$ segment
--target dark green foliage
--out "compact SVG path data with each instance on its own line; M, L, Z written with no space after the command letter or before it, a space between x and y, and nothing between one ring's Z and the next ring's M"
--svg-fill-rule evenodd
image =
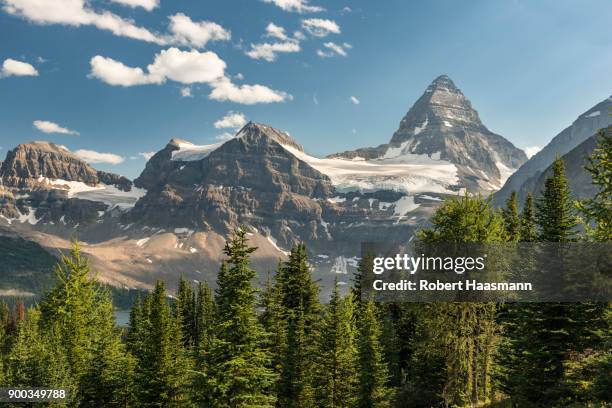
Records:
M391 390L387 387L388 381L388 368L384 358L384 352L381 345L381 328L380 317L376 306L372 300L364 304L359 316L357 342L358 357L357 374L358 379L357 406L363 408L387 407L391 399Z
M533 202L533 197L531 193L529 193L526 198L521 215L520 220L520 241L525 242L536 242L538 237L537 234L535 214L535 210Z
M357 379L356 369L357 363L355 316L355 308L353 296L340 297L336 284L330 301L324 312L320 334L317 339L316 366L316 371L314 380L316 405L324 407L353 407L356 401Z
M133 309L128 340L129 349L137 360L136 379L136 390L140 403L144 405L181 406L185 404L188 398L187 391L189 380L187 374L190 369L190 362L185 352L179 319L175 318L168 303L163 282L157 282L154 291L144 299L141 305Z
M319 317L321 309L318 298L318 288L311 277L305 245L294 246L287 261L280 266L276 279L279 293L280 318L285 339L284 343L281 347L280 362L281 367L278 388L278 401L281 406L293 406L300 407L312 405L313 392L312 387L312 374L314 370L313 356L316 351L313 342L307 340L317 336Z
M591 175L593 183L599 187L599 191L594 198L585 200L579 203L579 208L586 217L588 224L594 224L586 231L593 240L601 242L608 242L612 241L612 126L604 130L600 130L599 135L600 139L597 147L590 158L586 169Z
M565 173L565 168L564 163L561 158L557 157L552 166L553 172L552 176L547 179L545 183L545 189L536 204L536 220L540 230L539 241L544 242L566 242L574 240L576 236L576 231L575 229L578 224L578 219L576 215L567 179Z
M517 199L517 195L515 191L512 191L511 195L506 202L506 208L502 211L504 219L504 223L507 235L507 240L511 242L519 241L520 237L521 220L519 216Z
M271 356L263 346L264 332L256 317L255 311L256 291L251 285L256 273L250 266L249 256L256 248L248 246L245 229L238 229L225 245L224 252L228 258L223 262L218 276L216 302L215 334L207 362L207 370L209 381L208 387L213 406L226 407L258 407L273 406L276 400L272 390L277 376L269 368Z

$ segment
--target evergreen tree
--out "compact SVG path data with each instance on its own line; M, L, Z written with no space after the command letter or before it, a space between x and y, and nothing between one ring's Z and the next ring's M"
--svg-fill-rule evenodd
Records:
M520 237L520 230L521 222L518 211L517 196L516 192L512 191L511 195L506 202L506 207L503 211L504 223L507 235L508 241L513 242L519 241Z
M130 361L120 340L120 334L114 329L114 314L109 292L101 288L95 276L91 272L88 259L82 256L77 242L73 242L69 255L63 255L56 269L57 284L41 302L40 332L43 338L48 337L57 341L56 345L66 358L73 381L78 386L77 393L74 397L78 405L88 406L90 401L111 405L130 393L131 382Z
M559 156L552 164L552 175L545 182L545 188L540 199L536 202L536 220L540 230L539 240L542 242L566 242L575 240L576 234L575 229L578 223L578 219L576 215L567 179L565 173L565 166L563 161Z
M86 407L97 406L129 407L135 404L134 372L136 361L127 351L125 346L121 341L119 333L115 333L111 302L108 296L99 307L106 308L105 319L100 322L105 325L103 331L114 334L95 339L93 357L82 379L80 387L81 405Z
M68 390L69 399L65 402L76 407L79 403L77 392L77 380L71 371L69 360L62 345L63 340L60 333L63 331L55 325L42 325L40 310L31 308L26 317L17 327L14 342L7 359L8 373L7 384L13 387L40 387L62 389Z
M520 222L520 240L523 242L533 242L537 241L537 235L535 214L535 210L533 202L533 197L531 193L528 193L523 208L521 215Z
M206 282L199 282L198 287L195 305L195 331L196 335L195 342L199 354L203 354L209 351L213 336L215 312L215 306L212 291Z
M301 407L311 405L312 395L312 380L314 345L306 340L315 336L321 308L318 299L318 288L312 279L305 246L301 244L293 248L287 261L281 267L277 276L277 282L280 292L281 317L284 322L286 335L286 343L281 355L281 372L278 391L278 399L281 406L292 406Z
M588 164L585 168L591 175L593 184L599 187L599 190L593 198L584 200L579 203L579 208L586 217L588 224L593 224L592 228L587 228L587 233L593 240L601 242L608 242L612 241L612 125L605 130L600 130L599 135L600 139L596 149L588 160Z
M579 353L584 350L585 338L594 317L591 308L588 304L542 303L537 305L522 305L509 308L507 317L505 342L501 359L504 368L500 371L503 389L511 395L516 403L534 406L548 406L565 403L575 398L567 380L567 363L571 353ZM539 240L548 243L576 241L576 230L577 220L562 160L558 157L552 165L552 174L546 181L542 197L538 199L535 218L540 231ZM563 254L559 253L558 259L562 258Z
M134 326L130 329L135 331L130 335L132 348L138 364L136 372L136 385L140 403L145 406L184 406L187 400L186 394L189 380L187 374L190 369L190 364L183 346L183 339L179 321L172 315L170 306L167 301L164 284L158 281L153 292L145 300L139 310L138 314L134 313ZM134 343L135 334L143 336L141 341Z
M383 350L381 346L381 331L380 318L378 314L378 309L373 301L369 301L364 304L359 316L358 325L358 337L357 341L358 359L358 389L357 406L363 408L368 408L385 407L389 405L391 394L391 390L387 387L388 375L388 368L383 358Z
M181 277L179 281L179 285L177 293L176 312L176 316L180 324L184 346L188 349L195 345L197 336L196 327L196 301L194 292L191 284Z
M215 334L208 360L209 388L213 407L257 407L274 406L275 400L272 390L276 377L269 367L271 355L261 346L264 334L255 313L256 290L251 286L256 274L250 266L250 254L257 249L248 245L246 232L242 227L227 241L224 250L227 259L222 264L218 277L216 297L216 311Z
M355 307L352 295L341 298L336 284L333 291L331 299L324 313L322 323L321 332L317 339L318 345L316 356L315 391L316 405L322 407L353 407L355 403L357 380L356 374L357 354L355 340L356 335L354 318Z
M475 404L490 397L492 391L489 385L492 372L491 362L496 351L495 345L498 329L495 320L496 304L471 302L465 303L432 304L418 309L412 360L415 366L409 374L413 379L407 385L408 392L421 389L429 383L428 398L421 403L430 405L444 403L450 405ZM485 200L480 196L471 196L466 193L463 197L446 201L437 210L431 220L432 227L418 231L418 237L425 243L442 242L487 243L504 242L507 236L504 218L500 213L491 208L489 200ZM424 366L419 362L427 358L431 363Z

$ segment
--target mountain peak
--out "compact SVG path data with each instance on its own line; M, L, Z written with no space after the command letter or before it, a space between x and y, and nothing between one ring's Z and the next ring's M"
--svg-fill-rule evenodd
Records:
M434 79L429 88L445 88L450 89L457 90L457 87L449 76L445 74L443 74Z
M250 121L237 133L236 138L255 138L263 136L267 137L282 145L291 147L303 152L303 147L298 143L286 132L276 129L271 126Z

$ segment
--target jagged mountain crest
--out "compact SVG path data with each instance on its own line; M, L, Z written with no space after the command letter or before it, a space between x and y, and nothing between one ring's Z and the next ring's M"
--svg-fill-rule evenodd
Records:
M492 132L485 126L469 100L447 75L441 75L432 82L403 118L388 144L372 148L365 148L329 156L333 158L343 158L354 159L359 157L368 160L383 160L409 163L415 159L415 155L424 155L434 159L449 162L456 166L461 185L471 190L480 190L489 191L498 189L513 170L517 168L527 160L525 153L503 137Z

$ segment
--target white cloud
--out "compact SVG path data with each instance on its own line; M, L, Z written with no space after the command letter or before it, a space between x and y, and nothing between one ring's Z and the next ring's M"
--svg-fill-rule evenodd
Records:
M280 42L270 43L266 42L257 44L251 44L250 49L244 53L252 59L262 59L271 62L276 61L278 53L292 53L299 52L301 49L299 41L304 38L298 36L294 38L290 38L286 33L284 28L273 23L269 23L266 29L265 37L276 38Z
M40 120L36 120L33 122L33 126L43 133L55 133L71 135L79 135L79 132L65 128L61 126L56 123L50 121Z
M182 51L174 47L162 51L156 55L153 63L148 65L146 73L143 69L126 66L120 62L107 57L95 56L90 60L91 68L90 77L97 78L108 84L116 86L131 86L149 84L163 84L167 79L184 84L205 83L209 84L212 88L209 98L214 100L225 101L247 104L281 102L291 99L291 95L281 91L277 91L262 85L235 85L225 74L226 63L213 52L200 52L196 50Z
M226 128L235 129L242 128L247 122L246 116L242 113L238 112L229 111L224 117L218 120L214 123L214 127L218 129L228 129Z
M80 149L74 152L78 157L85 161L89 163L105 163L112 164L116 165L122 163L125 159L118 155L111 153L103 153L91 150Z
M102 11L98 12L89 7L87 0L54 0L50 1L40 0L1 0L4 4L3 8L7 13L21 17L38 24L62 24L77 27L91 25L103 30L110 31L115 35L158 44L164 44L168 41L145 28L137 26L132 20L125 19L108 11Z
M209 96L210 99L221 101L228 101L247 105L261 103L277 103L292 99L291 95L281 91L274 90L265 86L257 84L253 85L242 85L238 86L232 83L227 77L213 85L213 89Z
M528 158L530 158L540 151L542 148L538 146L529 146L531 147L526 147L523 149L525 152Z
M97 55L91 59L91 76L99 79L111 85L118 86L130 86L148 84L161 84L168 79L185 84L200 83L210 83L223 77L226 64L213 52L198 52L197 50L183 51L173 47L162 51L156 55L153 63L148 65L146 73L140 68L129 67L118 61Z
M4 77L15 76L38 76L38 72L31 64L9 58L3 61L2 68L0 71L0 78Z
M90 76L91 77L97 78L110 85L117 86L124 86L124 87L154 83L157 83L139 67L135 68L129 67L118 61L97 55L90 60L91 69Z
M340 45L333 42L327 42L322 45L327 49L322 51L321 49L317 50L317 55L324 58L329 57L337 56L337 55L341 56L346 57L348 54L347 50L352 48L352 45L348 43L344 43Z
M208 21L195 22L189 17L181 13L179 13L169 17L170 20L169 29L173 36L174 42L182 45L200 48L204 47L209 41L222 41L231 39L231 33L220 25L216 23Z
M134 8L137 7L141 7L148 11L151 11L159 6L159 0L110 0L115 3Z
M306 31L312 35L316 37L325 37L330 34L340 34L341 32L339 25L335 21L327 19L311 18L302 20L302 28Z
M251 49L246 52L246 55L253 59L263 59L269 62L274 62L277 58L277 53L292 53L299 52L301 48L298 42L294 40L289 40L289 41L277 43L272 43L251 44Z
M157 153L153 151L149 152L140 152L139 155L141 156L147 161Z
M189 87L182 87L180 90L181 96L186 98L189 97L193 97L192 93L191 92L191 88Z
M220 141L226 141L231 139L234 138L235 135L229 132L224 132L224 133L217 135L215 138Z
M360 100L354 96L350 96L350 102L356 105L360 104Z
M94 26L99 29L109 31L117 36L126 37L160 45L181 45L200 48L210 41L230 39L230 32L219 25L211 21L194 22L186 15L179 13L169 17L169 34L160 34L138 25L132 20L121 17L107 10L94 10L90 5L90 0L0 0L4 4L3 8L7 13L21 17L37 24L58 24L76 27L85 26ZM159 5L159 0L111 0L117 3L134 7L142 7L150 11Z
M323 7L309 5L308 0L262 0L266 3L270 3L275 5L281 8L282 10L290 12L307 13L314 13L324 11Z
M244 75L241 73L239 73L235 75L234 78L238 80L242 80L244 79Z
M270 22L266 28L266 36L278 39L282 41L286 41L289 37L286 35L285 30L283 27L275 25L274 23Z
M350 7L346 6L340 11L344 14L347 13L351 13L352 11L352 9Z

